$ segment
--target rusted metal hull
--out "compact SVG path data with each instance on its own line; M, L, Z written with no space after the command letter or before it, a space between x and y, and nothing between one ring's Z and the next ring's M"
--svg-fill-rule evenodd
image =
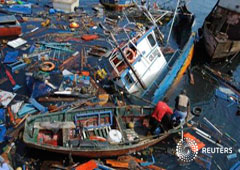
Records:
M227 39L220 39L215 36L210 32L205 23L204 26L203 34L204 40L203 38L204 42L205 48L212 61L217 60L223 59L227 57L235 54L239 52L240 52L240 40L238 41L231 40Z
M57 153L66 154L70 154L75 156L92 158L109 157L119 156L121 155L130 154L147 148L156 144L164 139L170 135L168 134L165 135L155 139L148 140L147 142L140 144L135 144L127 146L122 147L124 148L112 149L106 149L98 150L94 149L84 150L79 150L75 149L73 150L69 149L59 148L48 146L43 146L36 144L26 142L28 141L24 141L29 147L33 147L34 148L48 151Z
M231 10L217 5L206 19L204 23L203 30L203 38L205 46L207 52L210 57L211 61L215 61L226 58L226 57L237 54L240 50L240 13Z

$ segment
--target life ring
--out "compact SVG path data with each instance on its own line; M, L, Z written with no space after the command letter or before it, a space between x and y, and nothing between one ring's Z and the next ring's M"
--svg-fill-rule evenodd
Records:
M55 64L51 62L43 62L40 67L41 70L45 72L48 72L54 70L55 66Z
M126 55L129 62L130 63L132 64L135 60L136 54L131 48L125 48L124 51L125 56ZM129 54L130 52L130 56Z

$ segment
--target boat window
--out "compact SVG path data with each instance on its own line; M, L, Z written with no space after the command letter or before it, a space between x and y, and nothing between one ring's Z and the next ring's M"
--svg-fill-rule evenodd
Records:
M134 81L130 74L129 73L125 76L124 80L125 79L127 87L128 89L134 82Z
M157 48L150 56L149 54L149 61L151 61L151 62L157 57L161 57L160 53L159 52Z
M156 42L152 34L150 34L149 36L148 34L148 39L152 47L154 47L156 43Z

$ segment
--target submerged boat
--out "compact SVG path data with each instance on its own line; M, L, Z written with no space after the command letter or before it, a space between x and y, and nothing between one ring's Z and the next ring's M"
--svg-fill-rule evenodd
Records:
M118 0L120 1L116 0L100 0L100 3L104 6L111 9L119 10L123 10L125 8L129 7L134 6L134 4L133 0Z
M125 31L129 40L120 44L119 48L114 49L109 58L109 61L113 69L112 74L114 76L116 84L130 94L134 94L144 98L146 98L155 103L160 99L164 97L174 82L178 82L190 64L193 56L195 33L191 31L191 28L194 20L194 16L191 13L187 12L187 16L191 19L183 24L180 18L184 18L185 13L180 13L174 18L178 18L178 22L170 28L166 26L165 29L171 34L172 29L179 27L181 22L182 26L182 30L187 29L190 31L190 35L180 35L186 39L179 44L171 39L164 44L159 45L158 41L159 37L163 40L163 36L160 36L159 26L154 22L154 19L151 19L153 26L145 31L139 32L133 37L127 34L127 31ZM145 12L148 18L153 18L149 12ZM176 31L179 36L180 32L176 30Z
M180 131L179 127L165 131L159 135L149 135L147 126L149 118L154 108L153 107L137 106L126 106L124 107L117 107L95 108L84 110L77 110L69 112L61 112L42 115L31 116L26 120L24 129L23 140L28 146L49 151L65 154L71 154L76 156L89 157L106 157L117 156L132 153L146 148L155 144L164 139L171 134ZM194 117L189 113L188 120ZM130 122L134 123L134 126L129 126Z
M6 16L0 16L0 37L15 36L17 36L21 34L22 32L21 26L17 19L13 15L10 15Z
M222 59L223 59L229 56L234 55L240 52L240 10L239 6L240 2L239 0L220 0L216 5L213 10L205 20L203 28L203 39L206 50L212 61L216 61Z

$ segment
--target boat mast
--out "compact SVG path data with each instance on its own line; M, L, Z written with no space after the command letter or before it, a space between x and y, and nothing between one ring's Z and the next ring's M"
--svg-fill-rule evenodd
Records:
M174 15L170 29L167 40L167 44L168 44L172 30L174 23L177 12L178 7L180 2L180 0L178 0L177 5L175 10Z

